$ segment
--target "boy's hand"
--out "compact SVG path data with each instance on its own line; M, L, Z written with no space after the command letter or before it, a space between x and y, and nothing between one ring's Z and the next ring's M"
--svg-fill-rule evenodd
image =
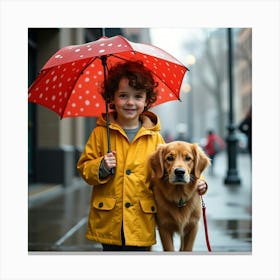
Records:
M206 194L205 193L207 190L207 186L205 182L201 180L200 182L199 180L198 187L198 191L200 195Z
M113 151L109 153L104 156L104 161L105 167L107 170L111 170L111 169L116 167L116 156L115 158L116 153L117 152Z

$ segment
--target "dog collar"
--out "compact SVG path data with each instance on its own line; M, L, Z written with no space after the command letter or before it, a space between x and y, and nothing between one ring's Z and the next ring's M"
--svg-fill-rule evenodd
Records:
M187 205L187 201L182 199L181 197L178 203L176 203L177 208L178 207L179 208L183 207Z

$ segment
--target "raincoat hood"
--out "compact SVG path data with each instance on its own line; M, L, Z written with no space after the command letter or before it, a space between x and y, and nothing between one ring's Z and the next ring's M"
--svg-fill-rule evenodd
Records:
M157 115L150 111L144 111L140 116L139 118L141 123L144 128L155 131L160 131L160 122L158 117L157 116ZM117 114L116 112L112 112L109 114L110 128L115 128L117 124L116 123ZM97 120L96 125L106 127L106 116L105 114L101 114L103 115Z

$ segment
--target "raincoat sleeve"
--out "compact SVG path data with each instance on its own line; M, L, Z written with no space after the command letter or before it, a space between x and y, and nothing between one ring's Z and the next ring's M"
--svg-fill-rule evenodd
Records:
M112 178L109 176L105 178L99 178L99 170L104 153L102 133L100 134L98 129L93 131L88 140L77 164L77 168L81 176L88 184L96 186L96 185L100 185L104 184Z

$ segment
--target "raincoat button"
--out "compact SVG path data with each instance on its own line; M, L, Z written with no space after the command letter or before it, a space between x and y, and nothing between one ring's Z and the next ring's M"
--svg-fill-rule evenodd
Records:
M127 169L126 172L127 175L129 175L133 172L129 169Z
M132 205L128 202L126 202L125 205L126 208L128 208Z
M104 204L102 203L104 202L100 202L98 205L99 208L102 208Z
M153 206L151 206L151 211L154 212L155 211L155 207Z

